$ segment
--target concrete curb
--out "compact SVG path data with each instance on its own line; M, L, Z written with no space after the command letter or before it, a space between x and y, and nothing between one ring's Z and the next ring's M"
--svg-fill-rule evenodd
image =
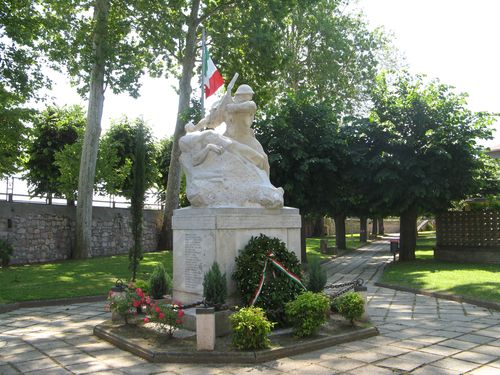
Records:
M76 297L56 299L41 300L25 301L9 304L0 304L0 313L4 313L16 310L20 308L42 307L47 306L67 305L69 304L91 302L105 301L107 296L99 296L90 296Z
M255 364L317 350L339 344L362 339L378 335L379 333L376 327L363 328L352 332L318 338L284 347L274 348L256 351L233 351L229 352L213 351L209 352L197 351L193 352L181 351L152 350L133 343L125 338L109 330L109 321L94 327L94 335L109 342L119 348L130 352L138 356L151 362L164 363L188 363L221 364L235 363L244 364Z
M458 302L463 302L498 311L500 311L500 303L490 302L462 296L439 292L434 292L426 290L418 289L391 284L388 284L380 282L375 282L374 285L381 287L417 294L420 294L437 298L455 301Z

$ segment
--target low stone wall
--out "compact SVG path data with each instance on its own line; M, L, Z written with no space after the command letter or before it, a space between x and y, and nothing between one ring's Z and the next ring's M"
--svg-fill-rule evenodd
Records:
M0 238L8 241L15 248L10 264L22 264L69 259L74 251L75 241L75 225L76 207L45 205L29 203L18 203L0 202ZM130 226L130 210L117 208L93 207L92 238L92 257L95 257L128 253L133 242ZM162 212L155 210L144 210L144 224L143 243L144 251L156 251L162 218Z
M360 220L357 218L347 218L345 223L346 225L346 234L358 234L360 230ZM399 233L400 230L399 219L384 219L384 233ZM325 218L324 223L325 233L327 236L331 236L335 235L335 224L333 218ZM367 228L369 233L371 233L372 220L369 219Z

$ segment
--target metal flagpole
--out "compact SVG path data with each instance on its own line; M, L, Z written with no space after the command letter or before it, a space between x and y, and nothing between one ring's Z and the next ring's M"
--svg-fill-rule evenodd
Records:
M201 100L200 98L201 106L201 114L203 118L205 114L204 102L205 96L204 88L205 84L204 79L206 75L207 66L206 65L206 39L205 30L203 26L202 27L202 67L201 88Z

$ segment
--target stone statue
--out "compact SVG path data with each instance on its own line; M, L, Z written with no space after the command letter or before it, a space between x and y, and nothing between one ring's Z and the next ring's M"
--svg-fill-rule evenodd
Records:
M208 115L197 124L188 123L185 127L187 134L180 139L179 143L182 154L180 159L187 178L187 197L193 207L255 207L278 208L283 206L283 189L272 186L269 179L269 164L267 156L257 139L251 126L256 112L256 104L252 100L254 92L249 85L240 85L232 98L230 93L238 76L237 73L228 86L226 94L221 100L213 105ZM213 131L223 123L226 123L226 132L222 135Z

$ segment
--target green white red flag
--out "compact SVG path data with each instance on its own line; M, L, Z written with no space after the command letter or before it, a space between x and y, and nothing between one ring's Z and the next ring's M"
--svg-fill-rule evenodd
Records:
M224 80L222 76L218 70L210 57L208 51L208 49L205 45L205 49L204 58L205 60L203 65L204 67L203 77L205 96L207 98L213 94L224 84Z

